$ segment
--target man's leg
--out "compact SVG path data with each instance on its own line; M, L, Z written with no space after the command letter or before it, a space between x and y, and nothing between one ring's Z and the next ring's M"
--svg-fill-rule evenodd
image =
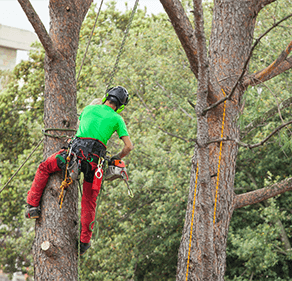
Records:
M89 245L86 251L90 246L90 240L92 236L92 232L94 225L95 216L96 206L96 200L100 190L102 180L102 176L99 180L95 175L95 171L96 165L95 163L90 163L91 169L92 169L90 173L85 174L85 179L83 185L83 193L81 203L81 224L82 226L80 240L82 244Z
M57 160L56 155L64 151L63 150L54 154L49 157L45 161L40 164L36 172L35 177L30 190L28 192L27 199L27 203L32 206L36 207L39 206L39 203L44 189L47 183L50 174L54 172L61 171L57 164Z

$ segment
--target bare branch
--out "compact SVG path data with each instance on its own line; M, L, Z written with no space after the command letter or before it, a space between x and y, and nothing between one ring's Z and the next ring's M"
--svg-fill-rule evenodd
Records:
M194 35L194 31L190 21L185 12L179 0L160 0L160 1L169 17L169 18L178 37L184 49L190 64L191 69L194 74L198 79L198 56L197 52L196 39Z
M247 70L247 67L253 52L255 48L262 38L281 23L286 20L292 16L292 14L289 15L285 17L281 20L276 23L265 32L261 35L259 37L255 42L251 49L249 54L244 64L242 71L234 85L229 94L225 97L218 101L212 105L208 107L203 110L203 114L205 114L210 110L216 107L225 101L232 98L232 96L234 93L239 83L242 79L244 75ZM291 50L291 45L290 47L291 41L289 45L286 49L290 52Z
M283 125L285 123L283 118L282 115L281 110L280 106L281 108L281 103L279 103L277 96L276 96L270 88L270 87L264 84L263 84L271 93L274 97L276 101L277 105L278 113L280 118L282 122ZM291 131L289 129L290 135L292 135Z
M253 204L258 203L290 190L292 190L292 178L288 178L280 182L264 188L246 193L238 195L236 195L235 200L234 209L236 209Z
M196 109L196 105L190 100L188 98L188 103L195 109Z
M266 142L276 133L283 128L290 124L292 124L292 120L290 120L290 121L286 123L279 126L280 127L275 128L273 132L268 135L265 139L260 142L256 144L251 145L243 143L239 141L237 141L239 145L241 145L245 147L247 147L251 149L262 145Z
M26 15L28 19L32 25L46 52L49 57L52 58L56 55L56 51L53 45L52 41L46 29L35 10L34 9L29 0L18 0L18 1Z
M225 141L235 141L237 144L247 148L252 149L254 148L262 145L269 140L272 136L283 128L289 125L290 124L292 124L292 120L290 120L290 121L279 126L273 130L273 132L268 135L265 139L260 142L256 144L251 145L249 144L244 143L238 140L227 137L220 138L211 140L207 142L207 145L218 142Z
M278 106L275 106L275 107L269 110L260 117L254 120L249 124L248 124L242 132L241 134L241 138L242 138L249 133L258 126L263 124L264 121L278 113ZM283 109L289 107L292 103L292 97L291 97L287 99L280 104L281 109Z

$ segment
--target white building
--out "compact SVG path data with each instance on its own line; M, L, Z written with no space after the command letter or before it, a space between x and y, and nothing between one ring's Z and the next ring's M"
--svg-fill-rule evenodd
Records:
M4 70L13 69L16 64L17 50L28 51L31 49L31 44L38 40L37 36L32 32L25 30L7 26L0 24L0 70Z

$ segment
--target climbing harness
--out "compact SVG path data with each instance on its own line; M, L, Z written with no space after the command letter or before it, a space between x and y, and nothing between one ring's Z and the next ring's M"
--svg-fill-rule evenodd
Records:
M195 208L197 185L198 176L199 164L197 163L196 173L195 186L193 203L192 214L191 223L190 234L188 252L187 264L186 275L186 281L188 281L189 266L190 262L190 257L192 242L192 237L194 218ZM217 174L216 188L215 199L214 208L213 223L213 227L215 227L216 217L217 199L219 186L220 172L222 149L223 142L221 139L219 153L218 165ZM221 131L221 138L223 140L224 134L225 115L226 111L226 100L224 101L223 112L222 122ZM225 98L226 95L223 89L223 88L221 88L222 91Z

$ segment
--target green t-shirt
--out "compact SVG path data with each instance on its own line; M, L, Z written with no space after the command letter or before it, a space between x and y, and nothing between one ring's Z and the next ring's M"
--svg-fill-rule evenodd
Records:
M119 137L127 136L129 135L123 118L110 107L104 104L102 105L90 105L85 107L79 118L80 124L76 136L84 138L92 138L97 139L106 145L112 135L116 130Z

